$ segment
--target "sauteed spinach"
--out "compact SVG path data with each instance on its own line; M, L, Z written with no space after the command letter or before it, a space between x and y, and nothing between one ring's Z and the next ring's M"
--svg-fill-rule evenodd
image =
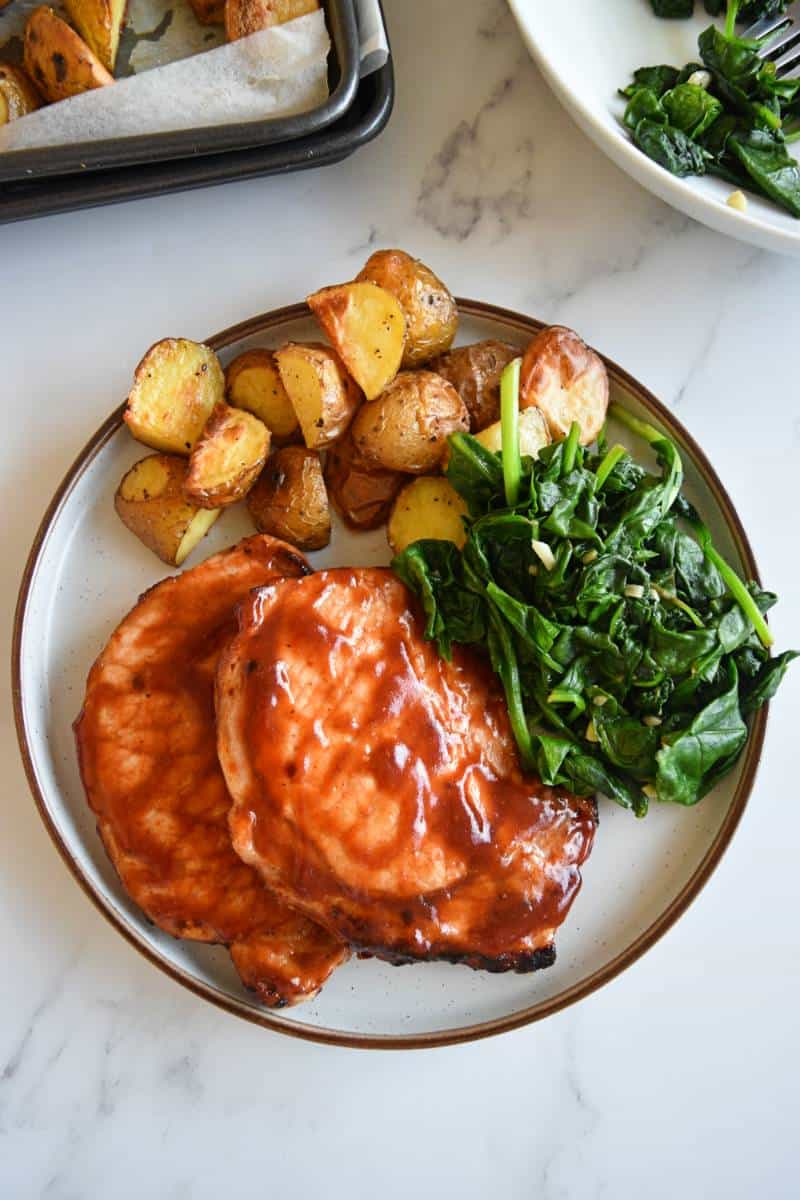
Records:
M714 15L726 10L725 29L710 26L698 38L699 61L687 64L682 70L665 65L638 68L630 85L620 92L628 101L623 118L637 147L675 176L714 174L737 186L764 195L800 218L800 168L786 147L800 136L800 80L777 79L774 63L762 60L760 52L775 34L754 41L736 35L736 20L751 22L766 16L780 15L787 7L783 0L726 0L705 0L705 9ZM654 11L661 16L690 16L694 5L673 0L652 0Z
M447 477L468 505L467 539L462 551L449 542L422 539L394 559L393 570L422 600L428 637L448 659L455 643L483 646L504 686L511 723L524 766L550 785L562 785L580 794L603 793L642 817L651 798L693 806L732 768L747 739L746 717L774 694L795 652L770 656L772 638L764 617L777 598L752 582L744 583L717 550L701 518L682 493L683 467L677 447L664 434L615 405L612 415L653 449L661 472L652 474L621 445L608 445L603 435L594 451L581 448L577 424L565 440L543 449L537 459L520 458L514 418L518 401L514 371L506 369L502 389L503 453L492 453L466 433L451 436Z

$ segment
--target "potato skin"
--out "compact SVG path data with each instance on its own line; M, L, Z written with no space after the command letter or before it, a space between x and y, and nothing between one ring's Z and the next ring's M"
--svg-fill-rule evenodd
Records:
M430 268L401 250L389 249L373 253L357 277L357 281L370 281L392 293L401 305L406 319L406 333L401 368L405 369L418 366L449 349L456 335L458 324L458 313L454 298L446 287Z
M292 20L315 11L319 8L318 0L225 0L224 11L224 23L228 41L232 41Z
M321 343L289 343L275 351L274 355L283 385L296 414L307 448L320 449L339 439L346 432L363 398L361 391L349 375L335 350Z
M475 434L500 419L500 379L505 366L515 358L520 357L522 351L509 343L490 339L454 349L432 361L429 365L429 369L439 374L455 387L465 404L470 415L470 431Z
M223 402L215 406L191 454L184 489L187 499L201 508L224 508L243 498L254 484L266 460L270 446L270 435L265 425L249 412L231 407Z
M63 0L68 15L78 32L106 69L113 72L119 44L120 34L127 6L127 0Z
M324 473L330 499L349 528L363 531L375 529L385 523L395 497L409 477L403 473L370 466L357 451L350 432L327 451Z
M224 375L216 355L206 346L186 339L165 338L151 346L137 365L123 418L133 437L155 449L170 453L189 455L215 406L224 399Z
M187 460L172 455L154 454L140 460L125 474L116 492L114 502L116 512L128 529L163 561L172 566L180 566L218 517L219 510L201 510L185 498L184 485L188 467Z
M225 0L190 0L190 4L196 18L202 25L223 25L225 20Z
M225 369L225 386L226 398L232 406L245 409L263 421L272 434L272 444L278 446L298 440L301 436L298 420L281 379L274 353L266 348L257 348L243 352L231 361Z
M394 554L400 554L416 540L427 539L451 541L460 549L466 541L466 533L461 517L467 515L467 506L448 480L440 476L422 476L411 481L402 489L393 504L387 527L387 538Z
M259 532L267 533L280 538L304 550L317 550L330 543L331 525L327 494L318 452L301 446L289 446L278 450L269 460L256 483L247 496L247 507Z
M352 425L353 442L364 460L373 466L415 474L422 474L433 471L439 466L446 449L448 436L457 431L468 431L469 419L466 407L454 387L440 376L429 371L420 370L400 373L373 403L362 406Z
M40 107L41 100L32 82L22 69L6 63L0 63L0 100L3 104L4 112L0 117L0 124L4 124L24 116Z
M581 425L581 445L590 445L595 441L605 422L609 400L609 384L607 371L601 358L573 330L560 326L552 326L541 331L530 343L523 358L520 377L520 409L535 405L542 411L554 441L566 438L573 420Z
M114 79L79 35L48 6L42 5L31 14L26 25L24 39L24 67L44 98L50 102L56 102L92 89L113 84Z

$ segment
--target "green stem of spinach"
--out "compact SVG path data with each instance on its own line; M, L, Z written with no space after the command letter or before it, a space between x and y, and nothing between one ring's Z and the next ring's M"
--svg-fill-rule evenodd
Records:
M502 372L500 389L501 405L502 462L506 502L509 507L514 507L518 504L522 470L519 440L519 397L521 358L516 358L509 363Z
M728 0L726 16L725 31L725 37L730 38L735 37L735 28L738 12L740 0Z
M562 461L562 476L566 476L574 469L581 433L581 428L578 422L573 421L568 435L564 442Z
M738 575L717 550L713 544L710 532L701 522L690 522L705 556L716 568L734 599L753 626L763 646L767 649L773 645L774 639L764 617L746 586Z
M648 423L636 417L626 409L617 404L611 404L609 413L630 430L651 444L666 440L666 435Z
M628 453L625 447L620 444L616 444L609 450L601 461L595 474L595 492L601 490L610 474L619 461Z

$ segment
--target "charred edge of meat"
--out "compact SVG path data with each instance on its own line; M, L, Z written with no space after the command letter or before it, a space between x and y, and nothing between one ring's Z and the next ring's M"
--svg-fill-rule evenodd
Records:
M556 948L554 943L529 952L501 954L492 958L476 954L459 954L435 951L418 956L350 943L351 947L360 959L376 958L398 967L422 963L437 962L468 966L472 969L492 973L507 973L526 974L551 967L556 962Z

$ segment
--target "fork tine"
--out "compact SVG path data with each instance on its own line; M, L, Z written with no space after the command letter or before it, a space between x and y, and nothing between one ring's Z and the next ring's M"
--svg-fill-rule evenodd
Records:
M800 65L800 44L795 44L792 49L775 61L776 74L778 78L783 79L794 77L791 73Z
M742 38L756 40L778 32L785 25L791 24L793 20L792 16L786 14L763 18L757 21L741 34Z
M768 46L764 47L761 56L765 61L776 61L800 39L800 28L790 23L785 30L775 39L770 40Z

